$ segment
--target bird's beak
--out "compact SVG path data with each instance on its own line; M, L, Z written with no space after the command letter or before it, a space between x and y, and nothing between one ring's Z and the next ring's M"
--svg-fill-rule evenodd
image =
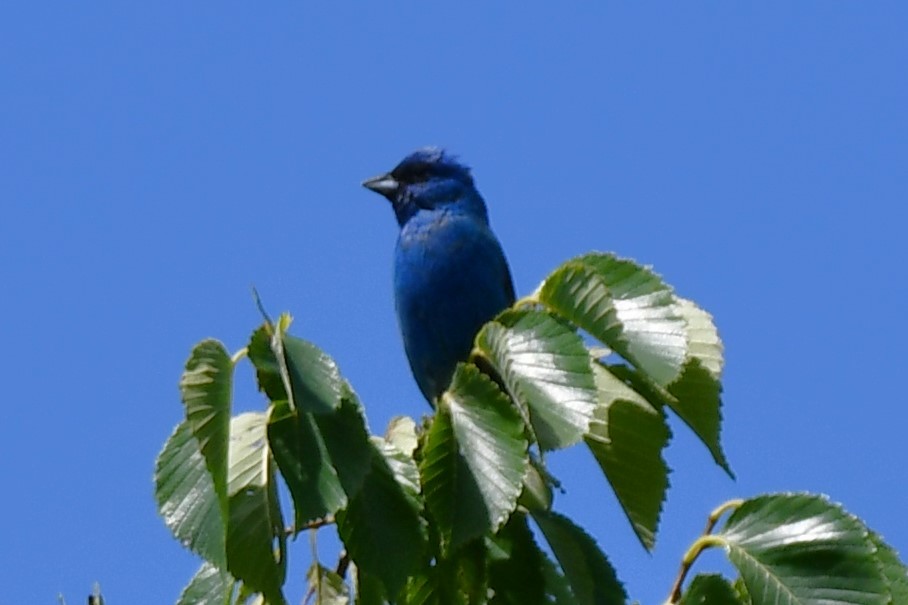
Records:
M380 194L389 199L398 191L400 184L391 174L384 174L363 181L362 185L366 188Z

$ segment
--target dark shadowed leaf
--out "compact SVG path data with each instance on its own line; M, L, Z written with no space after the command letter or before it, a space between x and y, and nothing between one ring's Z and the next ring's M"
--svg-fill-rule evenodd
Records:
M275 328L267 324L263 324L253 334L247 348L248 357L256 369L256 376L259 388L272 401L288 400L288 396L281 375L281 368L272 348L272 335Z
M459 364L449 389L440 397L438 410L427 437L420 471L426 502L442 536L446 550L451 550L489 531L494 531L503 524L516 505L528 464L527 445L520 415L492 380L471 365Z
M867 529L861 521L821 496L809 494L779 494L759 497L746 501L731 514L722 532L715 535L725 547L729 558L736 567L754 603L770 603L781 605L888 605L887 585Z
M745 601L741 601L733 586L723 576L715 574L700 574L695 577L680 601L681 605L750 605Z
M415 575L408 580L402 601L408 605L468 605L467 596L461 591L450 569L446 566L432 566Z
M579 335L571 328L547 313L533 310L506 311L483 327L476 340L477 347L503 379L508 390L527 411L535 435L541 448L546 451L576 444L587 430L596 402L596 391L590 367L589 355Z
M374 450L361 405L356 396L345 386L345 395L339 408L331 413L312 415L343 489L347 496L348 501L357 494L366 476L370 472Z
M226 523L222 517L210 474L188 421L179 424L165 444L156 461L155 474L155 495L159 511L168 527L182 544L214 565L223 569L226 565L225 543Z
M634 369L622 364L609 364L605 366L611 373L629 385L649 402L659 408L668 407L681 417L707 447L714 459L730 476L734 477L721 448L720 438L721 420L721 384L710 375L700 364L699 360L693 358L686 365L681 379L669 387L670 390L664 389L647 380Z
M546 603L545 582L540 572L544 556L536 543L527 521L526 515L516 511L504 527L495 535L487 539L489 587L493 594L489 605L504 605L514 603L529 605Z
M355 587L355 601L356 605L385 605L384 593L384 589L380 580L373 575L364 573L355 564L351 564L351 571L352 580Z
M266 437L266 416L261 413L246 413L232 418L228 475L229 512L228 529L226 542L228 571L237 579L256 592L264 594L270 603L283 604L282 586L285 572L284 531L274 479L273 469Z
M286 364L293 405L303 411L318 414L331 412L339 407L346 387L334 360L311 342L284 333L280 342Z
M180 381L180 388L188 422L196 439L212 480L222 516L227 516L227 457L230 423L233 364L229 354L221 343L212 339L206 339L195 346L187 362Z
M205 562L182 592L176 605L231 605L235 583L232 577L209 563Z
M275 401L269 410L268 436L272 452L293 499L295 511L295 522L297 529L309 522L333 514L346 504L346 497L312 414L293 410L286 400Z
M402 588L408 577L425 562L427 549L426 525L420 514L422 506L418 496L418 486L414 462L390 444L367 441L370 454L368 467L359 480L355 495L348 492L349 506L337 514L339 533L349 554L361 572L381 580L388 594L395 594Z
M730 476L734 476L721 446L720 435L722 418L721 413L721 384L695 357L686 363L681 378L667 388L671 396L665 399L665 403L688 425L707 447L716 463L724 469Z
M652 271L627 259L620 259L610 254L592 253L568 261L548 276L536 294L538 300L551 309L603 342L642 371L657 384L667 385L678 377L687 354L686 323L678 309L671 289Z
M546 594L548 597L548 603L555 605L576 605L580 602L574 595L567 579L563 574L561 570L548 556L543 553L541 572L545 586Z
M374 468L366 477L359 492L346 509L339 512L337 516L340 535L351 557L362 571L380 578L388 593L394 594L424 559L426 548L425 527L418 513L418 502L410 500L395 480L393 474L380 455L376 453Z
M622 585L617 578L616 572L591 536L567 518L557 513L537 511L531 515L540 528L557 560L574 596L581 605L618 605L626 602L626 594Z
M585 441L611 484L641 543L649 550L654 546L657 527L668 487L668 468L662 457L662 450L666 447L671 435L663 414L623 382L597 363L594 368L600 403Z

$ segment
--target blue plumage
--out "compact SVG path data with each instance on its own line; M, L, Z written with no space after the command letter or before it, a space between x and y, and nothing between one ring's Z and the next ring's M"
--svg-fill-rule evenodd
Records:
M364 181L363 185L387 198L392 204L400 229L394 257L394 290L397 313L406 353L417 384L431 404L448 386L457 362L468 359L475 335L482 325L514 302L514 290L510 273L502 248L490 228L485 203L474 185L469 169L438 148L419 149L405 158L390 173Z

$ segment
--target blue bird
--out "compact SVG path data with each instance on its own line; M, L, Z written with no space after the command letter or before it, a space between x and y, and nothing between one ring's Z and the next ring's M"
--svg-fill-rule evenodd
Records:
M457 363L469 357L476 334L483 325L514 302L515 297L511 274L501 246L490 227L485 203L476 188L468 168L439 148L423 148L407 156L389 173L366 180L362 185L390 200L400 229L394 256L394 289L396 310L407 357L419 388L431 405L448 387Z

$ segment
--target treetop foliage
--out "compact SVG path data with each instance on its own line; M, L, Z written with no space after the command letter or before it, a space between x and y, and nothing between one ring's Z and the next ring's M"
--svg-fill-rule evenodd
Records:
M553 488L558 482L545 468L552 451L575 446L589 448L644 549L653 548L669 484L664 451L671 437L666 414L676 414L703 443L720 469L733 474L720 442L723 349L711 316L691 301L681 298L651 269L611 254L589 253L562 264L528 296L481 328L470 359L458 366L449 389L438 398L433 415L421 421L396 417L382 436L369 431L361 401L334 361L314 344L291 334L288 315L257 327L245 348L232 356L218 340L203 340L193 348L180 382L185 417L164 445L156 463L155 486L160 514L177 539L204 561L177 601L182 604L288 603L284 590L289 560L288 537L334 525L346 550L334 567L313 559L307 575L311 598L318 604L539 603L612 605L629 602L619 576L592 536L556 509ZM707 529L684 556L675 587L666 590L672 603L862 605L908 604L908 576L896 553L861 521L820 495L772 494L726 503L710 515ZM232 415L233 368L245 359L252 363L268 406L261 412ZM739 576L699 575L685 585L689 569L701 551L714 546L723 549ZM289 493L293 511L280 509L279 478Z

